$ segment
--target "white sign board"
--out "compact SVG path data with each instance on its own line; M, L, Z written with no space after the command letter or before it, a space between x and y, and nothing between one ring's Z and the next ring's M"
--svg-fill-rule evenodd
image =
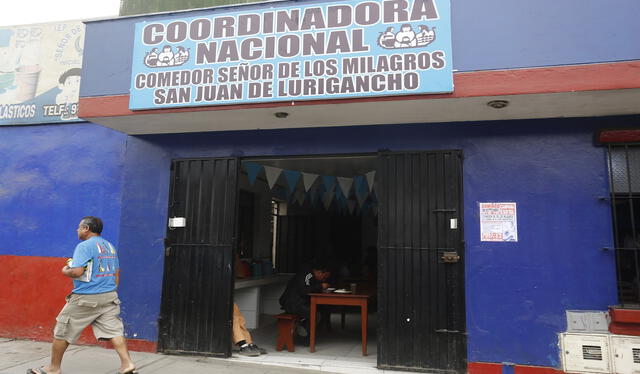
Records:
M480 217L480 225L481 241L502 242L518 242L516 203L479 203Z
M80 21L66 21L62 22L6 27L0 27L0 126L78 121L77 115L84 40L85 25Z

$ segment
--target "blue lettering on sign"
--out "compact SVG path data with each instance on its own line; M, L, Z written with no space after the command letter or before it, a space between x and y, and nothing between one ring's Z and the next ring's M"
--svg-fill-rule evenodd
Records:
M337 2L215 14L196 17L137 23L133 57L130 104L132 110L170 107L250 103L274 101L324 99L453 92L451 52L450 0L372 0Z

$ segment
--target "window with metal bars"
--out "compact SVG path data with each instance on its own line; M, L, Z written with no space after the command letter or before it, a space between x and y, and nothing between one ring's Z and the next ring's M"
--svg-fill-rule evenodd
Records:
M618 291L618 301L624 306L631 306L640 307L640 144L610 144L608 148L609 170L614 239L616 250L616 259Z

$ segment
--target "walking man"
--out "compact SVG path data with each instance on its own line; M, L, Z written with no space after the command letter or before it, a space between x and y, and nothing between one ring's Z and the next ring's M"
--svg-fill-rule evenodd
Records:
M78 239L82 241L76 247L72 258L62 270L62 274L73 279L74 288L71 294L67 296L65 305L57 317L49 365L27 370L27 374L60 374L63 355L69 345L75 342L85 327L92 325L94 336L100 340L110 340L120 358L121 363L118 374L133 374L137 372L129 354L124 336L124 328L120 315L120 301L116 291L119 279L119 263L115 246L100 236L104 225L100 218L89 216L82 218L77 230Z

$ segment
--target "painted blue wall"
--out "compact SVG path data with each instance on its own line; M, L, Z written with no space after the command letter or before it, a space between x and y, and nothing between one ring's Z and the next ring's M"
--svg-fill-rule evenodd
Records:
M593 145L593 131L606 126L624 127L640 120L640 116L593 119L536 120L478 123L379 126L159 135L140 136L127 145L126 167L129 171L125 179L121 244L127 253L139 252L130 262L144 274L144 282L132 274L125 282L138 282L140 288L127 294L133 301L142 296L147 307L127 316L130 335L155 340L155 326L161 289L162 255L168 196L168 172L171 158L230 156L253 156L371 152L384 148L395 150L436 149L462 149L464 153L464 187L466 258L466 285L469 344L468 361L503 362L548 366L558 366L557 333L567 329L564 314L567 309L603 310L616 302L615 266L612 253L600 249L612 245L610 212L609 206L597 198L608 194L605 149ZM478 202L507 201L518 203L519 243L488 243L479 241ZM142 227L133 222L145 222Z
M119 295L123 301L123 317L128 337L156 341L157 337L157 320L160 309L162 278L163 280L164 240L166 230L171 159L169 154L160 147L136 137L128 137L125 158L124 179L122 205L120 245L121 283Z
M59 257L70 257L78 241L75 230L82 216L91 215L102 217L105 223L104 235L116 244L119 234L122 175L125 135L103 127L87 123L76 124L0 127L0 255L13 255Z
M618 0L614 2L604 2L600 0L564 0L514 1L496 0L468 1L452 1L452 37L454 70L465 71L551 66L620 61L640 59L640 43L634 42L640 33L640 23L636 20L640 11L640 2L636 0ZM175 12L158 16L137 17L87 23L81 96L85 97L128 94L130 86L131 60L135 22L172 18ZM211 13L211 11L195 11L184 13L184 17ZM290 5L294 2L270 3L273 7ZM227 8L220 8L215 12L224 12ZM257 6L250 5L243 8L250 9ZM312 3L316 1L297 1Z
M179 157L254 156L374 152L382 148L397 150L434 149L462 149L464 153L464 226L467 245L466 286L469 341L469 361L504 362L549 366L558 366L557 333L566 330L565 309L603 309L616 302L614 261L612 253L600 250L612 244L609 206L597 198L608 194L605 149L593 145L593 132L600 128L633 126L640 116L591 119L536 120L483 123L426 124L158 135L131 137L91 124L0 128L0 254L47 256L68 256L77 241L73 230L79 217L91 213L106 218L105 235L118 243L123 271L121 293L128 336L156 341L163 268L163 240L166 228L170 160ZM518 203L519 243L480 243L477 202L512 201Z

